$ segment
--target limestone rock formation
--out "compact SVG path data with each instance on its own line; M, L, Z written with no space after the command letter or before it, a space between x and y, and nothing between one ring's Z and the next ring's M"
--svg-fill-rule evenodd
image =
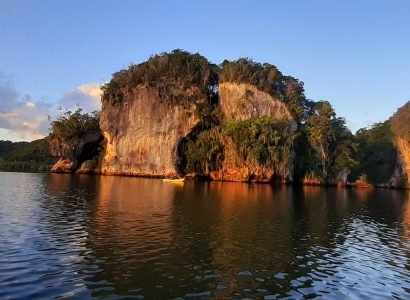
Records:
M56 157L60 158L54 166L52 167L51 172L60 173L74 173L80 166L83 162L95 156L97 152L99 144L102 138L99 130L94 132L90 132L82 136L77 136L71 139L69 143L62 143L57 146L59 147L51 147L51 154Z
M278 120L283 119L288 119L291 123L291 130L295 131L297 127L296 122L294 122L285 104L274 98L266 92L260 91L255 87L249 84L241 83L242 84L226 82L219 85L219 89L220 105L223 116L224 122L232 120L242 121L247 119L268 116ZM289 165L285 168L276 170L251 161L241 159L233 145L232 141L228 141L225 146L224 160L220 169L212 172L208 175L214 180L233 181L245 181L268 182L276 178L288 182L292 181L292 173L293 165Z
M393 175L388 184L388 186L393 187L410 188L410 143L403 139L397 136L395 143L398 154L396 167L394 171Z
M115 174L157 177L160 176L176 176L178 159L177 150L178 142L192 130L199 120L194 113L195 107L187 108L161 98L152 87L141 85L127 92L123 97L121 104L116 104L104 99L102 112L100 118L100 125L106 144L99 171L103 174L115 175Z
M260 91L255 87L249 84L242 83L240 84L227 82L219 84L219 93L221 110L224 115L226 120L244 120L257 117L266 116L277 118L277 119L284 118L291 120L292 118L285 104L274 98L266 92Z

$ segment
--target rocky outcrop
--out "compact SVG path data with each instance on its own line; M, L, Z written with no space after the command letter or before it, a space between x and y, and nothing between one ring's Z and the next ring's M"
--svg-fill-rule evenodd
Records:
M366 182L362 180L357 180L352 184L350 185L357 188L371 188L375 187L373 185Z
M77 168L75 164L72 160L65 158L60 158L52 167L50 171L50 172L55 173L73 173L75 172Z
M252 118L257 118L267 116L277 119L288 119L291 123L292 131L296 130L297 126L292 117L285 104L274 98L267 93L260 91L255 87L249 84L241 84L225 82L219 85L220 108L223 115L224 122L232 120L241 121ZM293 165L277 170L266 167L250 160L243 160L238 154L232 141L228 141L224 146L224 160L220 169L209 174L212 180L225 181L244 181L267 182L274 180L281 180L284 182L291 182Z
M75 137L71 139L69 143L61 143L56 147L51 147L51 154L56 157L60 157L56 164L52 167L50 171L56 173L72 173L76 172L83 162L93 157L97 154L98 150L98 146L102 138L101 133L98 131L94 132L91 132L84 135Z
M103 174L114 175L128 175L157 177L178 175L177 167L179 159L177 152L177 147L180 140L189 133L200 120L194 115L195 106L187 108L160 97L154 89L145 85L141 85L128 91L124 95L120 104L113 103L107 99L103 99L103 106L100 118L100 126L104 137L105 149L97 171Z
M228 82L219 84L219 93L221 110L226 120L244 120L264 116L269 116L278 119L285 118L291 120L293 119L285 104L267 93L260 91L255 87L249 84L245 84L229 83Z
M410 143L403 139L398 136L395 140L395 145L398 153L396 167L393 173L392 177L389 181L387 185L382 185L384 186L396 188L410 188Z

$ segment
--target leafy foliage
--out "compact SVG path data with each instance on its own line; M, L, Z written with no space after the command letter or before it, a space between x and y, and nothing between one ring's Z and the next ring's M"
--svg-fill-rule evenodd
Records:
M355 139L358 144L358 150L354 158L359 162L353 169L349 179L351 180L355 180L361 177L366 177L368 181L373 184L385 183L390 179L393 173L396 161L397 153L392 141L393 139L393 134L391 130L390 121L384 121L386 122L375 123L372 127L359 129L356 133Z
M70 111L67 112L56 121L51 122L51 132L48 138L50 144L52 149L57 149L70 144L71 139L75 138L79 138L83 136L88 133L97 132L99 131L99 112L94 112L90 114L86 113L83 114L81 107L73 113Z
M223 163L225 146L228 144L228 139L232 142L241 160L245 163L264 166L270 168L283 171L291 166L293 158L292 146L295 135L291 130L289 120L285 119L278 120L267 116L259 118L254 118L242 121L238 121L232 120L225 124L216 126L201 132L188 143L186 154L187 163L186 172L194 172L202 174L206 174L211 171L218 170Z
M206 100L210 103L216 100L217 72L217 67L210 64L206 58L198 54L191 54L185 51L179 50L175 50L170 53L163 53L159 55L152 56L148 61L137 65L132 65L127 69L114 73L111 81L102 87L104 93L103 98L103 103L108 101L113 104L117 104L121 103L125 94L139 85L145 85L154 88L162 100L168 100L187 107L194 103Z
M312 114L308 119L302 130L306 137L305 144L310 146L312 150L297 154L303 156L299 160L298 172L302 174L314 174L319 177L325 179L330 175L332 176L336 175L341 171L348 170L357 164L354 156L357 146L351 133L347 128L344 119L336 117L336 113L328 101L317 101L312 108ZM311 162L315 162L317 166L312 166ZM316 160L314 157L313 153L316 153Z
M344 118L334 118L332 124L334 135L334 139L330 145L331 160L330 171L332 175L336 175L339 171L349 170L357 165L358 163L354 156L358 149L358 144L355 142L353 134L350 131L346 126Z
M243 160L253 161L260 165L279 170L284 170L290 166L293 158L292 152L293 142L295 138L295 134L291 132L291 125L288 119L277 120L267 116L258 118L254 118L242 121L237 121L231 120L225 125L224 132L226 136L231 138L235 145L237 151Z
M224 158L223 135L220 127L219 126L200 132L199 135L194 139L189 141L187 145L186 157L187 161L186 168L186 172L189 173L194 172L200 174L207 174L211 171L218 170L222 164Z

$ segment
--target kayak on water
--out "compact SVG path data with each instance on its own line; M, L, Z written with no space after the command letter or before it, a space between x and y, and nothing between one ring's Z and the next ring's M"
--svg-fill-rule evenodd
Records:
M184 182L184 178L180 178L172 179L165 178L163 179L162 180L162 181L167 182L182 183Z

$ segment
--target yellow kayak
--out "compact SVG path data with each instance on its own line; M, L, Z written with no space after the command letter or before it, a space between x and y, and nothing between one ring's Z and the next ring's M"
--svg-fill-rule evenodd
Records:
M185 179L184 178L170 179L165 179L167 178L161 180L164 182L179 183L183 183Z

